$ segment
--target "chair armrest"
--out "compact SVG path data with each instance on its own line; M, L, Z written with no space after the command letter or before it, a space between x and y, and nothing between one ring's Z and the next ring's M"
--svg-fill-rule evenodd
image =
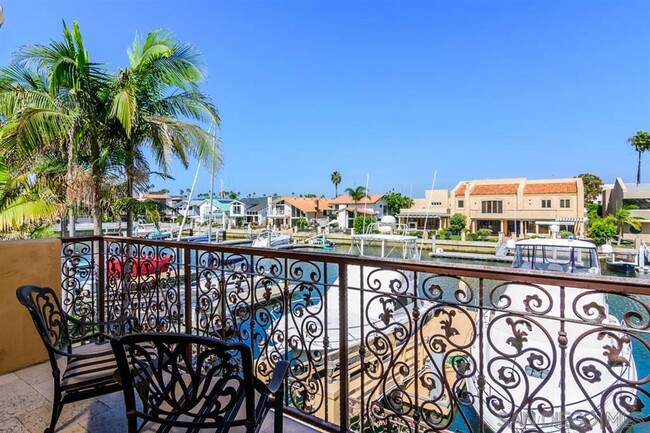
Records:
M122 335L123 331L129 327L130 331L127 333L140 331L139 320L133 316L125 316L113 320L101 322L92 322L80 320L66 314L66 318L75 325L81 327L87 327L91 329L99 328L99 330L88 335L75 339L74 342L78 342L92 337L96 337L114 335ZM117 325L119 328L119 333L111 332L110 330ZM104 332L105 327L109 329L109 332Z
M278 361L274 369L271 379L270 383L267 385L262 382L258 380L258 385L263 389L259 390L268 394L275 395L282 387L288 371L289 365L289 361Z

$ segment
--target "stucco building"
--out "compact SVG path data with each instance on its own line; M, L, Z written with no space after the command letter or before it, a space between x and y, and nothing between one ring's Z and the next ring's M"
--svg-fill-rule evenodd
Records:
M646 242L650 242L650 184L645 184L625 183L621 178L617 178L612 188L603 190L603 216L616 213L624 206L632 205L638 209L630 209L630 214L638 218L641 224L640 231L627 224L623 229L623 238L633 240L637 235Z

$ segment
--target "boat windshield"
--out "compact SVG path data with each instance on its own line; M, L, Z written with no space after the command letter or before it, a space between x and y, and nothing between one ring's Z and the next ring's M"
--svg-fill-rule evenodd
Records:
M600 274L599 261L596 248L552 245L517 245L513 262L513 268L540 270L573 273L581 273Z

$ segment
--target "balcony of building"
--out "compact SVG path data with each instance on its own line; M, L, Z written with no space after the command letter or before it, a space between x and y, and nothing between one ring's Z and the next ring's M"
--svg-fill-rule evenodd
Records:
M449 431L478 432L493 430L523 433L528 431L589 432L645 431L650 414L650 306L647 280L515 270L505 268L350 256L320 252L263 249L106 237L34 242L10 242L0 248L3 273L1 312L5 323L0 371L8 373L0 377L0 424L10 426L8 431L40 431L48 416L48 374L26 313L14 298L15 286L27 283L61 287L60 295L67 312L83 319L105 320L124 315L136 315L145 331L186 332L245 342L254 350L256 374L264 381L279 358L291 362L285 403L288 415L313 429L343 432ZM64 431L103 432L101 425L118 425L123 407L118 393L63 410ZM515 284L520 295L504 295ZM286 424L296 429L306 429L300 424Z

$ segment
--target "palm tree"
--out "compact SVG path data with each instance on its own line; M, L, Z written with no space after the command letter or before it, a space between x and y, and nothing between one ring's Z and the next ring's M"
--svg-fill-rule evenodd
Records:
M57 193L51 189L48 184L47 166L39 164L37 171L41 176L33 176L29 173L15 175L5 163L4 159L0 158L0 232L11 233L21 233L32 237L33 232L41 227L52 224L59 213Z
M362 186L359 186L355 188L346 188L345 192L348 194L353 201L355 205L355 210L354 214L356 219L357 213L358 202L365 197L370 197L367 193L366 188Z
M342 179L341 173L337 171L333 171L331 175L331 181L334 185L335 187L335 197L338 197L338 185L341 183Z
M636 135L627 139L627 140L635 149L638 153L637 183L637 185L640 184L641 162L641 156L643 152L650 150L650 135L645 131L638 131Z
M630 211L639 208L635 205L624 205L615 213L609 216L615 221L619 231L618 236L618 245L620 245L623 235L623 230L625 225L631 226L638 230L642 228L641 218L634 216L632 216Z
M75 22L71 30L63 22L63 37L61 41L53 41L48 45L31 45L23 47L15 54L12 64L0 72L0 115L7 120L0 130L0 144L11 167L24 167L24 163L38 156L53 152L60 152L67 156L67 180L70 188L89 189L91 194L80 194L86 197L93 218L95 235L101 234L101 204L102 172L98 162L102 156L102 147L105 143L104 118L106 103L108 76L102 66L90 62L78 24Z
M216 166L221 166L221 155L215 135L197 125L180 119L187 119L219 127L220 121L218 112L208 96L199 91L198 85L205 77L199 52L192 46L178 42L172 33L165 29L149 32L143 42L137 36L128 54L130 64L128 68L119 71L114 82L109 118L116 119L120 126L117 136L126 153L127 196L133 196L134 168L138 159L142 159L145 147L150 150L157 164L165 175L171 169L171 157L177 157L187 168L190 156L194 156ZM132 234L132 213L130 207L127 212L127 237Z

